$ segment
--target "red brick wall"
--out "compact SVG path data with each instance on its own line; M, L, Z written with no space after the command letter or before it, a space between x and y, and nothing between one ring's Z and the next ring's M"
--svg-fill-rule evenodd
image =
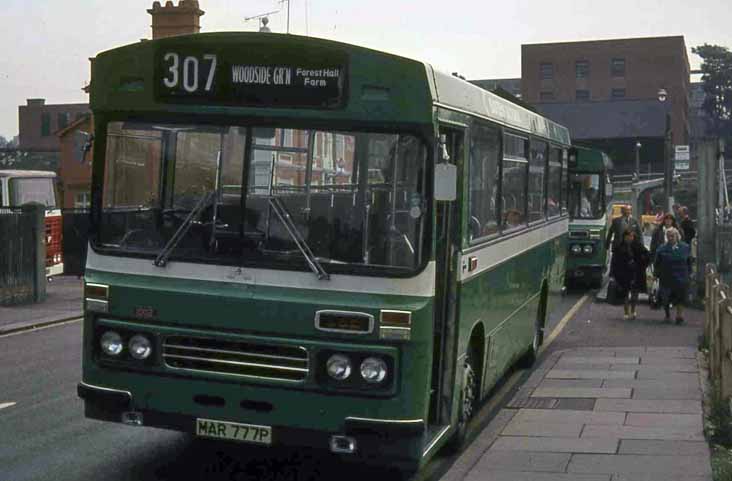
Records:
M553 102L576 102L576 90L585 89L591 92L590 101L610 101L613 88L625 88L625 99L657 99L658 89L665 88L668 92L671 105L673 140L676 144L688 144L689 67L684 37L647 38L522 45L522 99L530 103ZM611 76L611 62L613 58L625 58L625 77L615 78ZM585 79L576 79L575 64L579 60L589 61L590 76ZM540 75L540 63L552 63L554 67L554 80L541 80ZM553 92L554 100L540 100L540 92Z

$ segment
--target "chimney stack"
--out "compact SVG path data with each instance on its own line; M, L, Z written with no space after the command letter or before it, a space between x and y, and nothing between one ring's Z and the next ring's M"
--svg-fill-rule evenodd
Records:
M168 0L163 7L159 1L154 2L152 8L146 11L152 16L152 26L153 40L160 38L198 33L200 30L200 17L205 14L199 7L198 0L180 0L176 7L172 1Z

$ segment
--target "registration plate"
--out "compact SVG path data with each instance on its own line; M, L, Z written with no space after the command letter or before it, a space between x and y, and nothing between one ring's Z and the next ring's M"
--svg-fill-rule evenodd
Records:
M270 426L253 425L198 418L196 421L196 433L198 436L239 441L258 444L271 445L272 441L272 430Z

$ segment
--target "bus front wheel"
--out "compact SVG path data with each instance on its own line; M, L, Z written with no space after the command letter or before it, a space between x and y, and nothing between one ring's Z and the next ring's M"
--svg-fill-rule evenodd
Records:
M459 451L465 444L467 436L467 425L474 414L477 403L478 391L478 385L476 373L472 359L470 349L466 355L463 367L463 381L461 391L457 426L452 438L446 446L449 452L455 453Z

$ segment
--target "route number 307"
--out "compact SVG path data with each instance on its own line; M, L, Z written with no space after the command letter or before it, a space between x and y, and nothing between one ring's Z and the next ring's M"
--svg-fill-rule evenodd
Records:
M179 54L170 52L165 54L163 58L167 72L163 80L163 84L170 89L177 89L181 87L188 93L199 93L201 86L205 92L210 92L213 86L217 62L217 55L209 54L205 54L200 62L198 57L192 56L186 56L182 60ZM208 72L203 72L208 66Z

